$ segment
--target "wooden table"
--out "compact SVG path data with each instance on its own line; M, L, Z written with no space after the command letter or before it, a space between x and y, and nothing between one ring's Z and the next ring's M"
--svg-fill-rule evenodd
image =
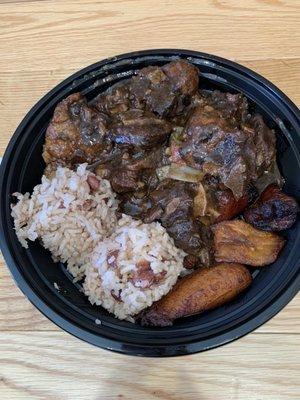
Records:
M247 0L184 0L114 0L52 1L0 0L0 157L19 122L32 105L53 86L78 69L109 56L140 49L153 48L187 48L215 54L238 61L270 79L296 103L300 105L300 0ZM212 351L181 358L165 359L140 359L111 353L91 346L60 330L37 311L16 287L2 260L0 268L0 394L1 400L26 399L170 399L221 400L236 399L261 400L300 399L300 340L300 297L295 298L279 315L253 333L233 343Z

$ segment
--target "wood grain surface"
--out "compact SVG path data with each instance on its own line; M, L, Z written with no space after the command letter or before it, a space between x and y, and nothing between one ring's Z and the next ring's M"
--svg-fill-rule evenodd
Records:
M54 1L0 0L0 156L2 156L12 134L25 114L48 90L75 71L101 59L130 51L153 48L187 48L214 54L235 60L265 76L279 87L299 106L300 100L300 0L159 0L74 0ZM274 318L251 334L233 343L205 353L170 359L146 359L123 356L95 348L63 332L36 310L15 285L4 263L0 259L0 399L71 399L108 400L112 399L237 400L283 400L300 398L300 320L300 299L299 295Z
M6 366L2 382L6 399L75 399L82 398L98 400L109 399L151 399L178 400L187 399L191 400L240 399L270 399L274 400L289 399L299 399L297 388L300 367L295 348L298 343L298 335L288 334L284 336L268 334L262 335L250 335L231 344L202 354L168 359L151 359L133 358L96 349L89 345L61 332L34 332L30 334L21 332L2 332L0 336L0 361ZM280 349L280 358L274 366L274 348Z

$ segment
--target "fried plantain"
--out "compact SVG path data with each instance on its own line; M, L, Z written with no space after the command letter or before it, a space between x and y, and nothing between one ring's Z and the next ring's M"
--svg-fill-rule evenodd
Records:
M278 231L290 228L295 222L297 218L297 214L299 211L299 207L295 199L283 193L277 185L270 185L265 189L256 203L249 207L249 209L245 211L244 216L245 220L256 228L268 231Z
M212 267L196 271L178 281L172 290L164 297L142 313L138 318L143 326L170 326L175 319L192 315L217 307L231 300L248 287L252 283L252 278L247 268L240 264L230 264L223 263L217 264Z
M214 242L215 258L217 262L236 262L258 267L268 265L275 261L285 242L281 237L273 233L265 232L254 228L249 224L241 220L235 220L231 221L223 221L213 227L214 237Z

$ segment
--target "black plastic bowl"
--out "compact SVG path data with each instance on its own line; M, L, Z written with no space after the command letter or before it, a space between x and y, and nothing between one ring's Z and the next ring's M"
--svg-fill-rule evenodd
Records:
M300 195L300 119L299 110L282 92L264 78L237 64L208 54L182 50L152 50L127 54L105 60L85 68L64 81L42 98L26 116L11 139L2 161L0 181L1 195L1 248L8 266L18 286L38 309L60 327L81 339L104 348L133 355L152 356L171 356L192 353L216 347L245 335L271 318L289 302L299 289L300 225L299 221L292 228L284 233L287 243L278 260L270 266L253 272L254 280L249 290L234 301L224 306L203 314L179 320L170 328L146 328L115 319L101 308L90 305L86 298L72 282L63 265L55 265L47 251L38 243L32 243L28 250L23 249L16 238L10 213L11 194L16 191L24 193L39 183L44 167L42 152L45 131L56 105L71 93L81 91L90 99L114 83L130 76L137 70L148 65L161 65L179 57L187 60L198 67L200 75L200 87L242 93L248 98L252 109L262 113L269 126L275 129L277 134L278 160L281 171L285 179L285 192L296 197ZM60 287L60 292L55 289L54 282Z

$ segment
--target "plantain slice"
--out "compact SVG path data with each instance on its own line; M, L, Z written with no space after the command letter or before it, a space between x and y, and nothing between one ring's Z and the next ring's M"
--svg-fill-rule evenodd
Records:
M285 194L277 185L270 185L261 194L259 200L247 209L244 213L245 220L255 227L267 231L278 231L290 228L296 221L299 210L299 206L294 198Z
M273 233L265 232L252 227L251 225L241 220L234 220L232 221L224 221L218 224L213 227L214 235L214 240L215 260L218 262L235 262L258 267L267 265L275 261L285 242L281 237Z
M231 300L248 287L252 283L252 278L247 268L239 264L231 264L221 263L205 269L197 270L189 275L179 280L170 292L160 300L139 315L138 320L145 326L170 326L175 319L199 313L219 306Z

